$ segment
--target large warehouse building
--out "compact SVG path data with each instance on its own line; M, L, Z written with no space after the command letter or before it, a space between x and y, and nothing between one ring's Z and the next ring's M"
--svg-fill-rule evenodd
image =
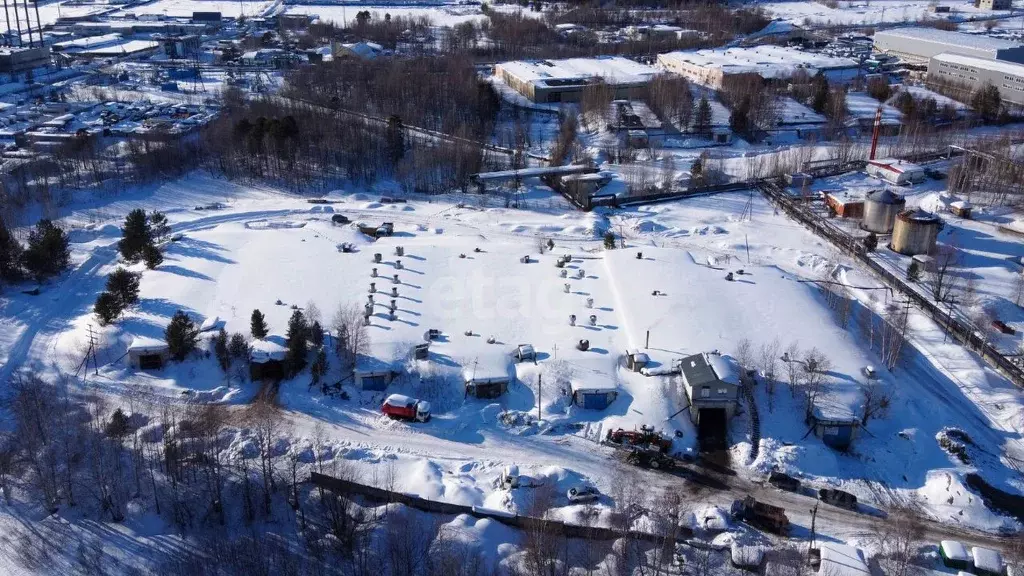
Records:
M619 56L603 56L594 58L577 58L562 60L537 60L505 62L495 65L495 74L497 78L534 102L542 103L579 101L583 90L586 86L602 81L615 89L614 99L632 99L641 97L646 93L648 82L660 72L654 68Z
M985 59L1024 63L1024 46L1014 42L990 37L921 27L908 27L876 32L874 36L874 51L897 56L909 63L925 64L933 57L943 53L953 53Z
M831 82L847 82L857 77L860 72L859 63L847 58L840 58L778 46L764 45L748 48L735 48L692 51L677 51L659 55L658 64L667 70L683 76L695 82L718 90L730 81L758 77L764 79L787 78L802 70L812 77L821 71Z
M1024 65L1005 61L977 58L960 54L945 53L934 56L930 61L928 69L928 79L930 83L950 85L964 85L965 98L986 84L991 84L998 88L1003 101L1020 106L1024 106Z

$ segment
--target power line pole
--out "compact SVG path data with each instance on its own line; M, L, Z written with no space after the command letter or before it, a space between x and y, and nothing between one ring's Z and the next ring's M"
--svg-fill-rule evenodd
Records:
M810 543L808 553L808 559L810 559L810 550L814 549L816 541L816 516L818 509L818 504L816 501L814 508L810 511L812 515L812 520L810 530Z
M542 382L542 376L540 373L538 376L538 383L537 388L538 392L537 405L537 418L539 422L541 419L541 404Z
M94 365L94 372L98 377L98 362L96 354L95 337L92 325L90 324L87 326L89 342L89 347L86 353L85 366L87 372L88 364L88 360L91 353Z

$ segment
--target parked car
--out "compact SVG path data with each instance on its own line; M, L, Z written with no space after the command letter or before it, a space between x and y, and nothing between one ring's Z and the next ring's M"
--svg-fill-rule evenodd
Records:
M819 499L824 502L837 506L851 510L857 510L857 498L852 494L841 490L829 488L824 488L819 490Z
M769 484L779 489L794 492L799 490L800 484L799 480L787 474L779 472L772 472L767 480Z
M332 223L337 224L346 224L350 223L350 219L342 214L334 214L332 217Z
M570 503L575 504L590 502L597 500L600 496L600 492L595 487L587 485L570 487L567 492L567 497Z

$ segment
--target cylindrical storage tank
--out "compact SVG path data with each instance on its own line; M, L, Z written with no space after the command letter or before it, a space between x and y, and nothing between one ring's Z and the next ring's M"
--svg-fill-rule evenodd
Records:
M900 212L897 216L891 240L891 249L899 253L910 256L931 253L935 247L938 233L942 226L942 220L936 215L919 208Z
M887 234L892 232L897 214L904 209L906 202L904 197L889 190L885 189L874 191L868 194L865 200L861 227L865 230L876 233Z

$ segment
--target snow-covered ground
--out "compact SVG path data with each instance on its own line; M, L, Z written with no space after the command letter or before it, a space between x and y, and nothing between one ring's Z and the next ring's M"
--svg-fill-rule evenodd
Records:
M694 427L678 411L685 406L674 377L629 373L621 363L625 350L646 345L654 363L664 365L685 354L714 350L735 354L741 340L821 349L833 363L822 397L857 414L864 365L884 365L865 343L857 321L842 328L812 280L831 277L865 288L879 283L753 193L740 192L608 212L578 213L533 181L527 209L503 209L500 197L470 196L381 204L367 193L334 192L330 204L310 204L301 198L198 176L133 193L76 198L60 221L72 230L74 271L43 287L39 297L6 291L0 310L0 379L27 367L52 378L75 370L85 350L90 326L100 335L99 375L88 374L84 386L117 402L128 395L174 402L181 398L238 404L250 401L259 386L236 374L223 375L212 359L195 359L154 372L132 371L121 358L132 336L160 337L171 315L180 308L200 320L219 318L229 332L248 333L251 309L262 309L274 334L283 334L292 308L315 304L326 323L339 305L363 306L372 280L377 288L366 357L407 372L386 390L430 399L435 419L425 424L395 423L378 414L383 393L355 391L335 366L327 380L343 381L349 400L309 390L309 373L283 383L278 398L295 427L288 450L304 452L317 423L324 427L335 453L369 481L391 475L398 490L456 503L517 511L529 510L530 490L502 491L493 483L503 466L517 463L525 475L563 489L590 482L606 494L614 493L611 453L596 443L609 428L651 424L675 438L675 452L694 450ZM911 349L892 373L879 368L881 380L896 391L889 415L871 420L848 454L837 453L806 432L802 400L783 381L769 402L764 388L754 390L761 413L761 455L748 465L747 414L731 422L732 464L742 481L759 480L773 467L799 476L810 486L837 485L858 495L867 511L913 502L934 519L992 531L1015 523L987 510L963 485L964 473L976 470L1002 489L1020 490L1018 474L1000 452L1020 455L1020 393L968 351L944 340L938 326L914 315ZM123 216L134 207L164 210L181 239L168 245L164 264L143 274L140 304L112 326L100 328L91 313L92 301L117 263L116 245ZM515 376L506 395L492 402L464 397L460 373L464 369L504 371ZM570 380L618 386L619 396L604 412L573 407L566 393ZM961 428L974 442L972 463L962 465L939 447L935 436L947 426ZM394 222L396 235L373 242L351 227L331 224L334 213L372 224ZM430 327L443 331L426 362L410 360L410 350ZM863 527L819 520L818 532L847 541ZM525 342L538 349L538 363L514 364L510 352ZM878 291L854 292L860 305L878 314L884 304ZM628 249L605 251L600 238L607 229L625 237ZM561 499L552 514L571 520L580 509ZM697 501L726 504L733 494L710 491ZM650 474L662 488L683 484L676 476ZM554 261L562 255L573 255L563 279ZM386 308L396 287L397 318L390 320ZM796 523L807 521L800 505L790 512ZM340 243L356 244L355 253L341 253ZM612 501L604 496L597 507L607 512ZM581 338L590 341L587 352L575 348ZM550 238L555 248L541 252L540 244ZM194 209L221 201L219 210ZM730 283L725 273L745 270Z
M765 2L761 4L772 16L800 25L807 24L871 24L909 22L944 16L935 14L931 8L936 3L925 0L893 0L851 1L839 0L837 8L831 8L820 2ZM941 3L950 7L953 16L964 19L993 16L1008 15L1008 11L987 11L976 8L973 2L961 0Z

